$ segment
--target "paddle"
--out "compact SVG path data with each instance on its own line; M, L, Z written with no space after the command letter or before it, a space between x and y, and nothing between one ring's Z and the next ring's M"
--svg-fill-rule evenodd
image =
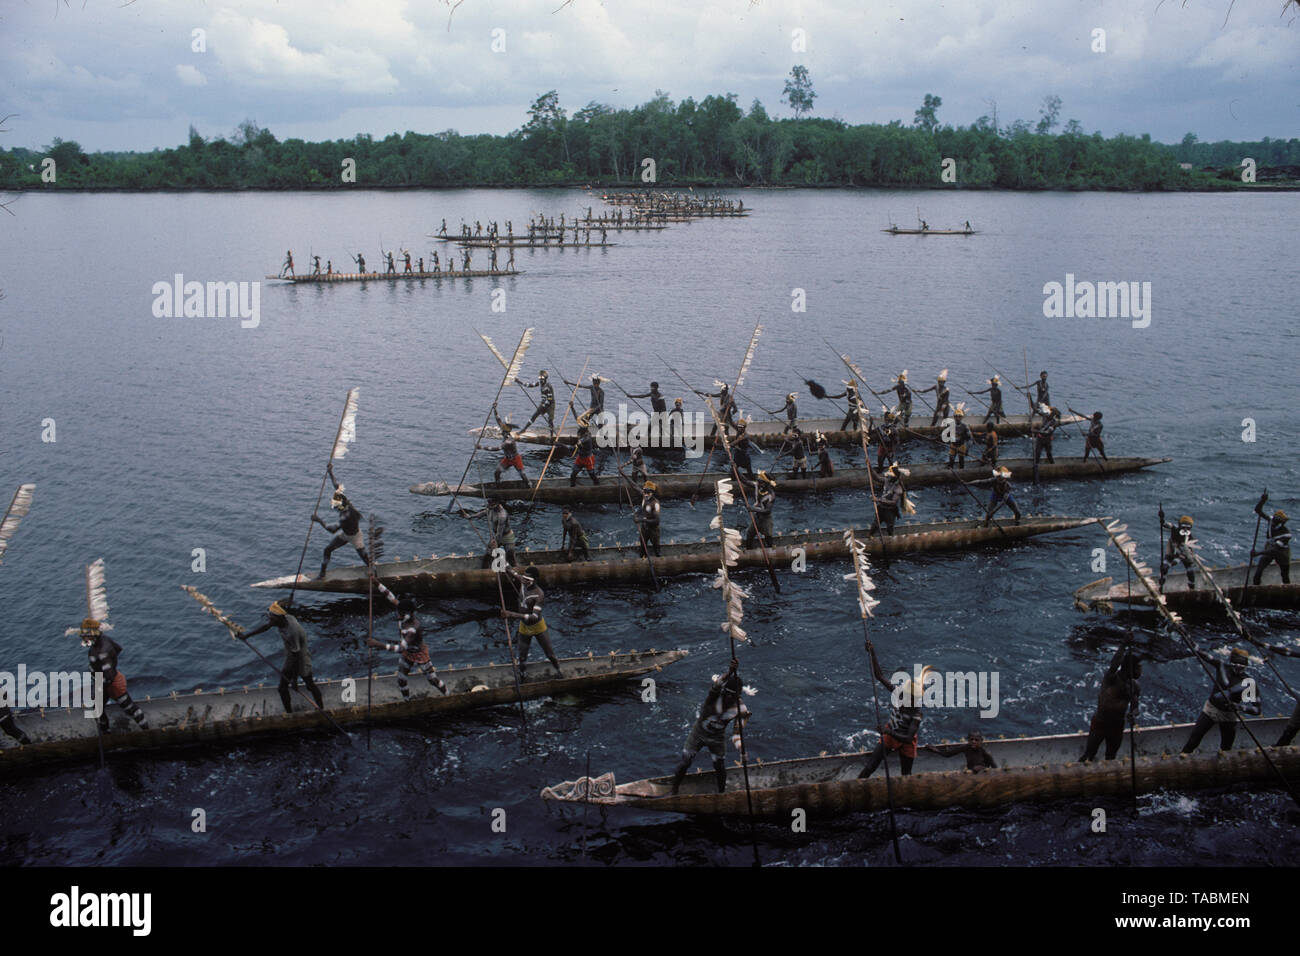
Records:
M520 675L520 665L515 654L510 620L506 613L503 588L501 582L502 572L497 572L496 580L497 580L502 622L506 633L508 648L511 657L512 669L522 727L526 734L527 728L527 723L522 694Z
M376 580L375 568L383 547L382 540L383 528L376 525L374 516L372 514L368 520L368 584L367 681L367 751L371 745L371 719L372 697L374 625L374 592Z
M852 528L844 533L845 542L848 546L853 563L854 573L844 577L849 580L856 580L857 594L864 637L864 647L868 655L874 714L877 728L883 728L879 707L874 649L869 635L868 618L873 616L872 609L880 603L871 596L874 585L867 573L870 567L865 545L859 543ZM897 825L888 757L887 752L882 762L885 768L887 803L889 811L891 836L896 862L903 863Z
M758 340L763 328L762 323L756 325L734 384L730 391L730 398L733 411L736 407L736 394L749 368L752 363ZM725 426L713 412L712 406L710 404L710 412L718 423L718 431L720 436L725 440ZM698 497L699 491L702 486L703 480L703 475L701 475L700 483L697 487L696 492L692 497L692 504ZM694 391L688 383L678 374L677 377L685 384L687 388ZM728 454L730 457L730 451L728 447ZM711 454L709 460L711 464ZM674 374L677 374L674 369Z
M642 522L634 522L636 525L642 553L647 561L649 571L655 591L659 591L661 587L654 566L654 559L649 549ZM627 497L629 508L634 510L637 506L633 504L630 492L621 479L626 479L616 443L615 448L616 467L620 477L619 486L620 491ZM621 496L619 500L621 514Z

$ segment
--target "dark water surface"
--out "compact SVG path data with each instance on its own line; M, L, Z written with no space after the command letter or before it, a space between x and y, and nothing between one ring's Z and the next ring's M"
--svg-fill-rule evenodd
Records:
M236 318L155 319L154 282L261 280L291 247L302 272L314 250L341 268L358 249L376 266L380 242L428 256L437 222L572 213L597 201L576 190L381 193L21 196L0 232L0 489L35 480L36 500L0 570L0 645L6 665L55 670L84 666L84 651L62 630L82 618L81 565L103 555L123 669L136 696L268 680L268 671L179 590L193 583L239 620L253 624L269 599L249 583L294 570L346 389L361 386L358 438L337 472L361 507L386 524L388 557L478 549L466 522L438 517L446 502L407 494L413 481L458 479L501 374L474 328L509 352L525 325L538 328L524 371L597 372L636 392L656 378L671 398L684 392L657 354L698 387L734 375L755 321L767 326L743 392L772 409L797 388L805 415L818 412L800 379L836 384L846 376L823 336L883 385L903 366L919 386L947 366L952 383L979 388L995 366L1010 378L1049 369L1056 404L1105 411L1110 453L1171 456L1175 462L1144 474L1018 491L1026 510L1125 517L1153 564L1157 505L1192 515L1211 564L1246 562L1260 489L1289 511L1297 505L1294 263L1288 257L1300 195L1164 195L746 191L754 216L611 236L617 248L518 253L519 278L307 287L262 283L260 327L245 330ZM557 812L537 798L540 788L594 770L624 781L669 771L710 676L726 666L721 600L704 576L673 580L660 594L634 589L550 594L546 612L561 655L680 645L692 655L660 675L657 703L642 703L634 683L589 698L530 703L526 736L511 708L375 731L370 752L322 734L156 758L110 756L116 800L100 807L88 766L24 776L0 787L0 861L41 864L564 863L587 858L604 863L745 863L751 858L746 827L642 813ZM1120 623L1074 612L1070 592L1093 578L1092 552L1105 538L1091 530L1042 538L1011 549L897 561L881 584L873 637L887 671L919 663L1000 673L1001 713L990 722L952 709L928 717L923 737L1066 732L1084 729ZM1137 819L1116 802L1108 834L1088 832L1094 799L983 812L903 813L907 858L937 864L1237 864L1294 862L1296 811L1271 791L1143 797ZM748 737L753 755L774 760L872 745L870 687L848 567L811 565L805 575L783 573L781 595L753 574L741 671L758 690ZM808 834L760 828L764 863L858 865L891 860L886 819L867 815L812 825ZM1095 281L1150 281L1153 321L1044 318L1042 285L1070 274ZM508 659L499 622L479 603L461 600L423 609L438 666ZM1156 660L1143 675L1143 722L1191 721L1207 693L1203 673L1178 645L1145 632ZM364 674L365 603L305 596L317 675ZM869 507L860 493L780 501L777 530L861 523ZM974 238L890 237L880 227L913 219L917 206L933 227L970 221L983 232ZM665 504L664 539L706 535L713 504ZM919 492L917 521L971 516L974 502L955 488ZM596 544L633 537L628 513L610 505L580 512ZM558 510L542 506L528 527L529 542L559 542ZM1276 677L1259 669L1266 713L1291 710ZM1274 640L1295 641L1295 617L1255 618ZM1214 620L1194 628L1201 642L1223 644L1229 634ZM501 402L518 419L528 406L517 390ZM190 832L193 808L207 810L208 833ZM807 290L807 313L790 311L793 288ZM192 549L206 549L207 572L191 572ZM492 809L506 809L507 832L491 832ZM1259 440L1242 442L1242 419L1255 419ZM325 539L316 531L306 565L312 570ZM42 420L55 420L57 442L42 442ZM496 287L506 289L506 313L491 311ZM1077 432L1059 450L1081 452Z

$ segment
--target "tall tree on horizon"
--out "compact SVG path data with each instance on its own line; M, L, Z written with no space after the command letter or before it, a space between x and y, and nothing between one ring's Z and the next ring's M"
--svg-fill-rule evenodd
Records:
M806 68L802 65L797 65L792 68L790 78L786 81L781 101L788 103L794 113L795 119L799 119L812 109L813 103L817 95L814 90Z

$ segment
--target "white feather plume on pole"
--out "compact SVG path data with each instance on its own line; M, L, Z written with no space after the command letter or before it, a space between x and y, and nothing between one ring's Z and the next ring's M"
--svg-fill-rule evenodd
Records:
M525 355L534 333L534 329L530 327L525 330L508 368L503 387L507 387L514 382L522 368Z
M744 379L752 363L756 348L758 339L762 332L763 326L759 324L756 326L739 373L736 382L737 389L744 383Z
M0 522L0 559L2 559L10 540L16 531L22 519L29 513L33 498L35 486L34 482L20 485L14 495L9 506Z
M713 583L715 588L721 589L726 607L726 619L721 625L721 630L736 641L747 641L747 634L740 625L743 620L743 599L749 595L744 589L730 581L727 568L737 564L741 546L741 535L739 531L725 527L722 523L724 505L731 502L729 491L730 482L726 478L715 482L715 501L717 513L710 526L719 531L722 563L718 570Z
M87 616L99 622L101 631L112 631L112 626L108 623L109 607L106 594L106 576L104 562L102 558L86 566L84 574L85 584ZM66 629L65 634L72 635L80 632L79 626Z
M478 333L480 337L485 343L497 359L503 368L508 368L509 364L504 355L499 350L488 336L482 333Z
M870 567L866 544L858 541L852 530L846 530L843 537L853 559L854 569L853 573L844 575L845 580L856 582L859 607L862 618L874 617L873 610L880 602L873 597L871 592L875 590L875 585L868 573Z
M355 440L356 434L356 418L358 406L359 388L354 387L348 393L343 414L331 455L331 460L338 460L344 457L351 442Z

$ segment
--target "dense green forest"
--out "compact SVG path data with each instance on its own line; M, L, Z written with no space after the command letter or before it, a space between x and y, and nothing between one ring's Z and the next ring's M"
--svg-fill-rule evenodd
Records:
M757 100L744 112L733 94L674 102L663 92L641 106L623 110L593 103L569 115L553 90L535 100L522 127L507 135L462 135L457 132L392 134L378 141L369 135L321 143L279 139L248 119L230 137L205 139L192 127L187 145L149 152L84 152L76 142L57 139L43 150L16 148L0 151L0 189L318 188L346 186L345 159L355 161L355 185L377 187L430 187L480 185L641 184L642 160L654 158L657 184L884 186L940 186L942 159L955 159L956 186L1020 189L1198 189L1241 185L1241 159L1251 156L1259 168L1300 166L1300 140L1265 140L1254 143L1200 143L1191 132L1177 145L1163 145L1145 136L1085 134L1075 119L1059 126L1060 99L1048 96L1036 124L1021 119L1002 127L985 115L966 127L940 124L937 114L942 98L927 94L911 123L852 125L828 118L773 118ZM812 95L810 86L791 101L798 116L809 110ZM55 182L42 181L42 162L54 159ZM1295 169L1272 176L1296 179Z

